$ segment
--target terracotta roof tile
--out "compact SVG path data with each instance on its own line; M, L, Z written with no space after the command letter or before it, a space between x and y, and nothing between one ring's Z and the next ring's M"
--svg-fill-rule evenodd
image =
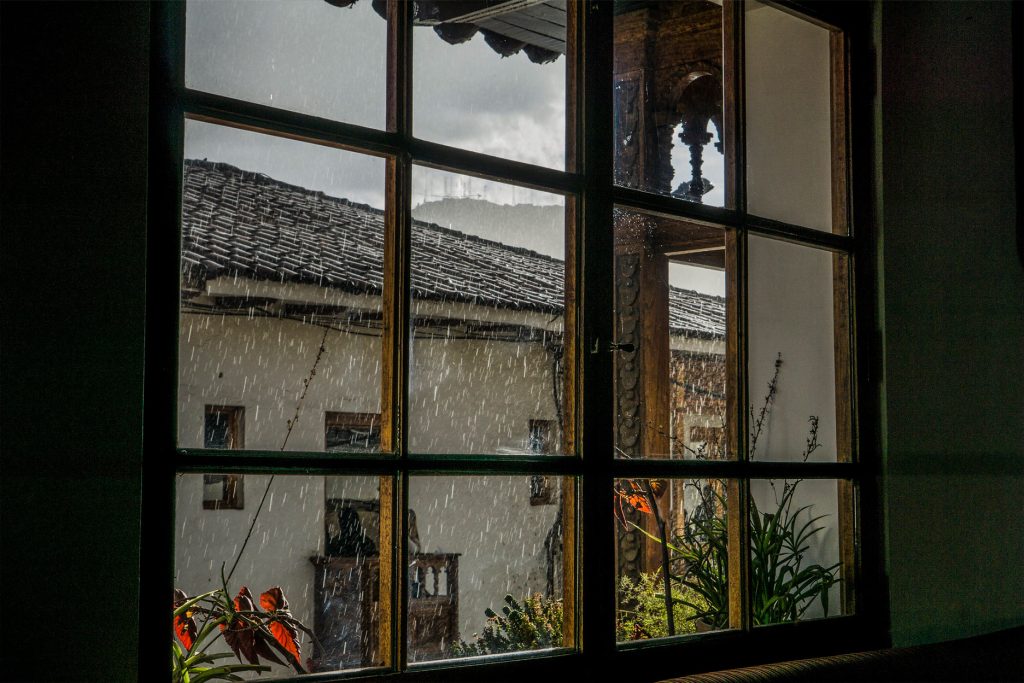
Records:
M309 190L222 163L186 159L183 198L183 232L182 263L190 282L226 275L330 286L355 293L382 291L383 211ZM558 314L563 310L564 262L544 255L420 221L412 221L412 290L417 299L467 303ZM669 299L670 328L677 334L714 338L724 338L725 299L671 287Z

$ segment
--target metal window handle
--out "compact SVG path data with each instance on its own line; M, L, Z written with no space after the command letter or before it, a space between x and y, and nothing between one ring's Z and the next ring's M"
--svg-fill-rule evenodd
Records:
M596 354L602 352L622 351L628 353L635 352L636 346L632 343L617 343L613 342L607 343L602 343L600 339L595 339L591 346L591 353Z

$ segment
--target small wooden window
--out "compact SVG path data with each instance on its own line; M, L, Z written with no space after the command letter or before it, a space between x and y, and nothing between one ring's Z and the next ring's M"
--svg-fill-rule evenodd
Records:
M329 452L380 452L380 415L375 413L361 413L335 412L327 411L325 415L325 450Z
M244 406L218 406L206 405L204 432L204 448L219 449L242 449L244 445ZM239 510L244 509L244 485L243 474L204 474L203 491L203 509L210 510L230 509Z
M551 420L529 420L529 450L531 454L542 455L551 453L556 432L555 422ZM530 506L554 504L558 502L558 478L546 475L531 475L530 486Z

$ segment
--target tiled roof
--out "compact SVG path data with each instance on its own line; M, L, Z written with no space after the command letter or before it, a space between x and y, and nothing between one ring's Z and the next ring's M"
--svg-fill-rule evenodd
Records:
M200 281L226 275L284 282L308 283L356 293L380 293L383 279L383 211L278 181L262 174L244 171L228 164L186 159L184 180L182 265L187 281ZM412 289L415 298L557 314L563 309L564 262L526 249L513 247L428 223L412 221ZM704 337L724 337L724 299L673 287L670 292L670 325L674 332Z

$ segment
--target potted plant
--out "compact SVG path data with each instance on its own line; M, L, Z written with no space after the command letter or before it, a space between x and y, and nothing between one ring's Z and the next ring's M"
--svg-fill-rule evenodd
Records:
M175 637L172 641L172 683L200 683L213 680L239 681L241 672L265 672L272 668L261 661L293 666L297 673L306 673L300 661L299 630L313 634L292 616L286 599L280 587L273 587L260 595L261 610L255 606L250 590L243 585L233 600L229 598L226 586L191 598L178 588L174 590L173 619ZM208 649L221 635L232 652L207 653ZM217 663L232 656L237 657L240 663ZM243 656L248 663L242 663Z
M752 499L749 514L751 570L751 600L754 624L760 625L800 619L818 599L827 617L830 590L839 580L839 565L806 564L807 553L814 539L825 528L817 523L827 516L812 514L813 505L795 505L797 491L802 480L785 481L780 495L774 480L769 482L775 498L774 510L762 511ZM649 481L628 480L629 486L616 491L616 497L620 508L624 502L642 513L657 515L659 534L654 536L635 523L628 523L663 547L665 582L680 586L681 592L667 586L661 595L668 613L675 602L692 608L698 631L728 627L728 511L721 487L693 480L685 483L699 494L696 514L688 515L683 533L668 541L657 510L654 488ZM750 453L754 458L759 436L769 420L777 391L782 358L779 353L763 404L756 417L751 405L752 431ZM802 457L805 462L818 447L818 418L811 415L809 433ZM708 458L704 448L690 451L698 458ZM673 634L672 617L668 615L669 635ZM624 515L617 511L619 521L626 523Z

